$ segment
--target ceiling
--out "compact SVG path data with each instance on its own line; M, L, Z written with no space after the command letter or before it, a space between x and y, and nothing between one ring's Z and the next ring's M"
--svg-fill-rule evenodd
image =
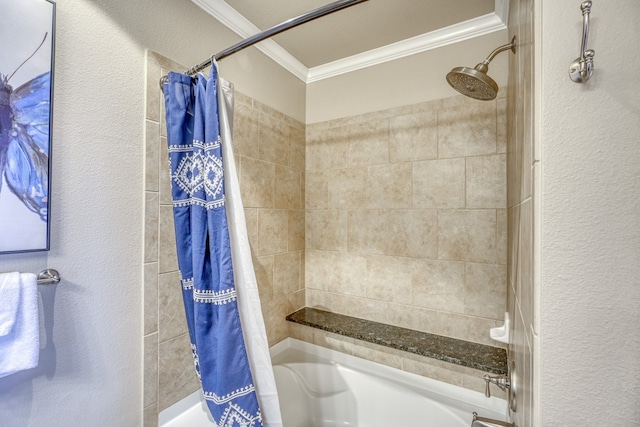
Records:
M507 0L368 0L305 24L277 35L256 45L262 51L302 80L308 83L417 53L504 29L507 4ZM332 0L273 0L267 1L245 0L191 0L244 39L304 13L328 4Z

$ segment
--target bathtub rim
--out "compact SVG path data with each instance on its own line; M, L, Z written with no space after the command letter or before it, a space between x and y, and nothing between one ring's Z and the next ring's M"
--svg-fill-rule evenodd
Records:
M406 371L356 356L290 337L288 337L271 347L270 352L273 365L282 364L280 355L288 349L298 350L312 355L313 360L322 363L337 363L351 369L372 374L395 383L403 383L415 388L426 389L430 393L442 396L448 399L453 398L467 403L475 407L475 411L481 414L483 410L501 414L508 420L509 413L507 400L493 396L488 399L483 393ZM483 372L478 371L479 378L482 378Z
M418 388L426 388L432 393L463 401L477 408L476 412L481 414L483 410L504 414L506 420L508 416L508 406L506 400L495 397L487 398L482 393L409 372L318 345L289 337L270 347L270 355L274 366L287 363L285 351L289 349L307 353L314 362L321 363L336 363L351 369L370 373L396 383L405 383ZM199 389L160 412L158 416L158 426L162 427L196 406L202 407L203 403L202 391Z

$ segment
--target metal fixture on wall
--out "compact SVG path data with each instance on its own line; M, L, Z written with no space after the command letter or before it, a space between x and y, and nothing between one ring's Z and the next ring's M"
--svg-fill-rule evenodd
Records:
M583 17L583 30L581 44L580 56L571 62L569 69L569 75L572 81L578 83L583 83L589 80L593 74L594 68L593 59L595 55L595 51L591 49L587 49L587 43L589 32L589 17L592 5L592 1L583 1L580 7Z
M471 98L481 100L492 100L496 98L498 91L498 86L494 80L487 75L488 67L489 63L493 60L496 55L506 50L510 50L515 54L515 41L516 37L514 36L510 43L504 45L497 48L482 62L477 65L473 68L467 67L456 67L446 75L447 82L456 90L462 94Z
M37 283L40 285L45 285L58 284L61 280L60 275L57 270L53 269L47 269L40 272L37 276Z

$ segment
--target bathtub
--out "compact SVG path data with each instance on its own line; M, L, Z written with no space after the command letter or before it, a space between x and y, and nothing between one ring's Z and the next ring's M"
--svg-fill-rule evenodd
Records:
M384 427L407 426L434 427L467 427L471 425L474 411L483 417L506 421L507 405L503 399L486 398L483 394L399 370L291 338L287 339L271 348L271 353L282 412L284 427L329 427L337 426L360 427ZM213 425L200 392L198 391L160 413L160 427L209 427Z

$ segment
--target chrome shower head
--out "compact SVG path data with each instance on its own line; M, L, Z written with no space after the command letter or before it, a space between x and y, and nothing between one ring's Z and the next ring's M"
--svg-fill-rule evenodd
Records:
M498 53L506 50L510 50L515 54L515 35L509 44L504 45L497 48L482 62L473 68L465 67L457 67L451 70L446 76L447 82L456 90L462 94L471 98L481 100L492 100L496 98L498 91L498 86L494 80L487 75L488 65Z

